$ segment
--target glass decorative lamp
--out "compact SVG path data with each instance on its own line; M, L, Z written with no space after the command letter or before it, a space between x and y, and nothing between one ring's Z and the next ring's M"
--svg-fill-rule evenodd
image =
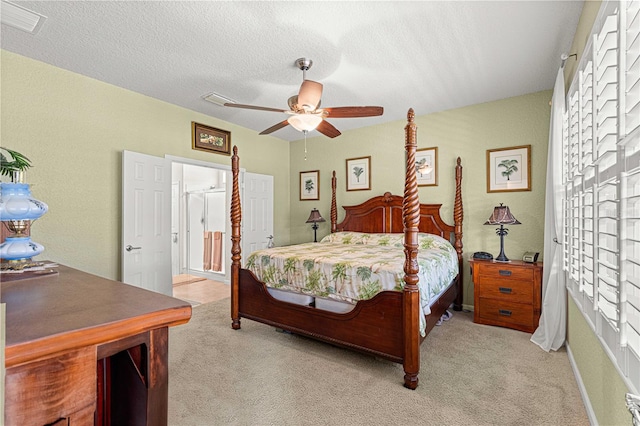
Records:
M47 212L48 206L43 202L32 197L29 184L18 182L20 183L0 183L0 219L11 233L0 246L0 259L11 262L29 262L31 258L43 252L44 248L41 244L31 241L31 237L26 233L30 228L30 223L39 218Z
M324 222L327 221L323 218L318 210L314 208L311 212L309 217L306 223L313 223L312 227L314 231L314 242L317 242L317 235L318 223Z
M500 236L500 255L494 260L500 262L509 262L509 261L504 252L504 236L508 234L508 229L503 227L506 225L514 225L521 224L511 213L508 206L504 206L500 202L500 206L496 206L491 216L483 225L500 225L500 227L496 229L496 234Z

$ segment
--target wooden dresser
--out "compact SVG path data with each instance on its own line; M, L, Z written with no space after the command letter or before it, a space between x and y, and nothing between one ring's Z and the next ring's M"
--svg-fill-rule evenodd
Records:
M488 260L469 259L474 287L474 323L506 327L527 332L533 333L538 326L541 310L541 299L542 263L527 263L515 260L507 263Z
M60 265L52 275L1 276L1 302L6 303L5 390L5 425L91 425L95 424L166 425L168 398L168 327L188 322L191 316L191 305L181 300L89 274Z

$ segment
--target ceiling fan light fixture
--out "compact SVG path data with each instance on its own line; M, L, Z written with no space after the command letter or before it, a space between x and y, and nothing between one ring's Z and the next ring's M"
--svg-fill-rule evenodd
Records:
M430 164L425 164L417 168L418 172L422 174L428 174L432 172L433 170L433 169Z
M287 119L288 123L297 130L302 132L307 131L315 130L322 121L323 119L321 115L317 114L296 114L291 116Z

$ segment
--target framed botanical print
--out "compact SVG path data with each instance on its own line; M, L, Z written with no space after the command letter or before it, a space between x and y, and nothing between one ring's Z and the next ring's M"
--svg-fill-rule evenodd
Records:
M368 190L371 190L371 156L365 157L346 159L346 191Z
M487 192L504 192L527 191L531 191L531 145L506 148L487 150Z
M308 171L300 172L300 200L319 200L319 170L312 171Z
M433 147L431 148L427 148L417 149L415 157L416 159L416 174L418 186L438 186L437 153L437 147Z

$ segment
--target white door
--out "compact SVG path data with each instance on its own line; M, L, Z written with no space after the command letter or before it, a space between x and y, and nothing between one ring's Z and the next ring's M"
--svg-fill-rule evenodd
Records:
M171 162L165 159L129 151L123 151L123 200L122 223L122 282L172 296L171 253Z
M273 201L274 195L273 180L273 176L244 172L244 187L243 194L241 198L243 214L242 223L242 256L243 264L251 252L259 249L266 248L269 236L273 235ZM274 236L276 245L278 236Z

